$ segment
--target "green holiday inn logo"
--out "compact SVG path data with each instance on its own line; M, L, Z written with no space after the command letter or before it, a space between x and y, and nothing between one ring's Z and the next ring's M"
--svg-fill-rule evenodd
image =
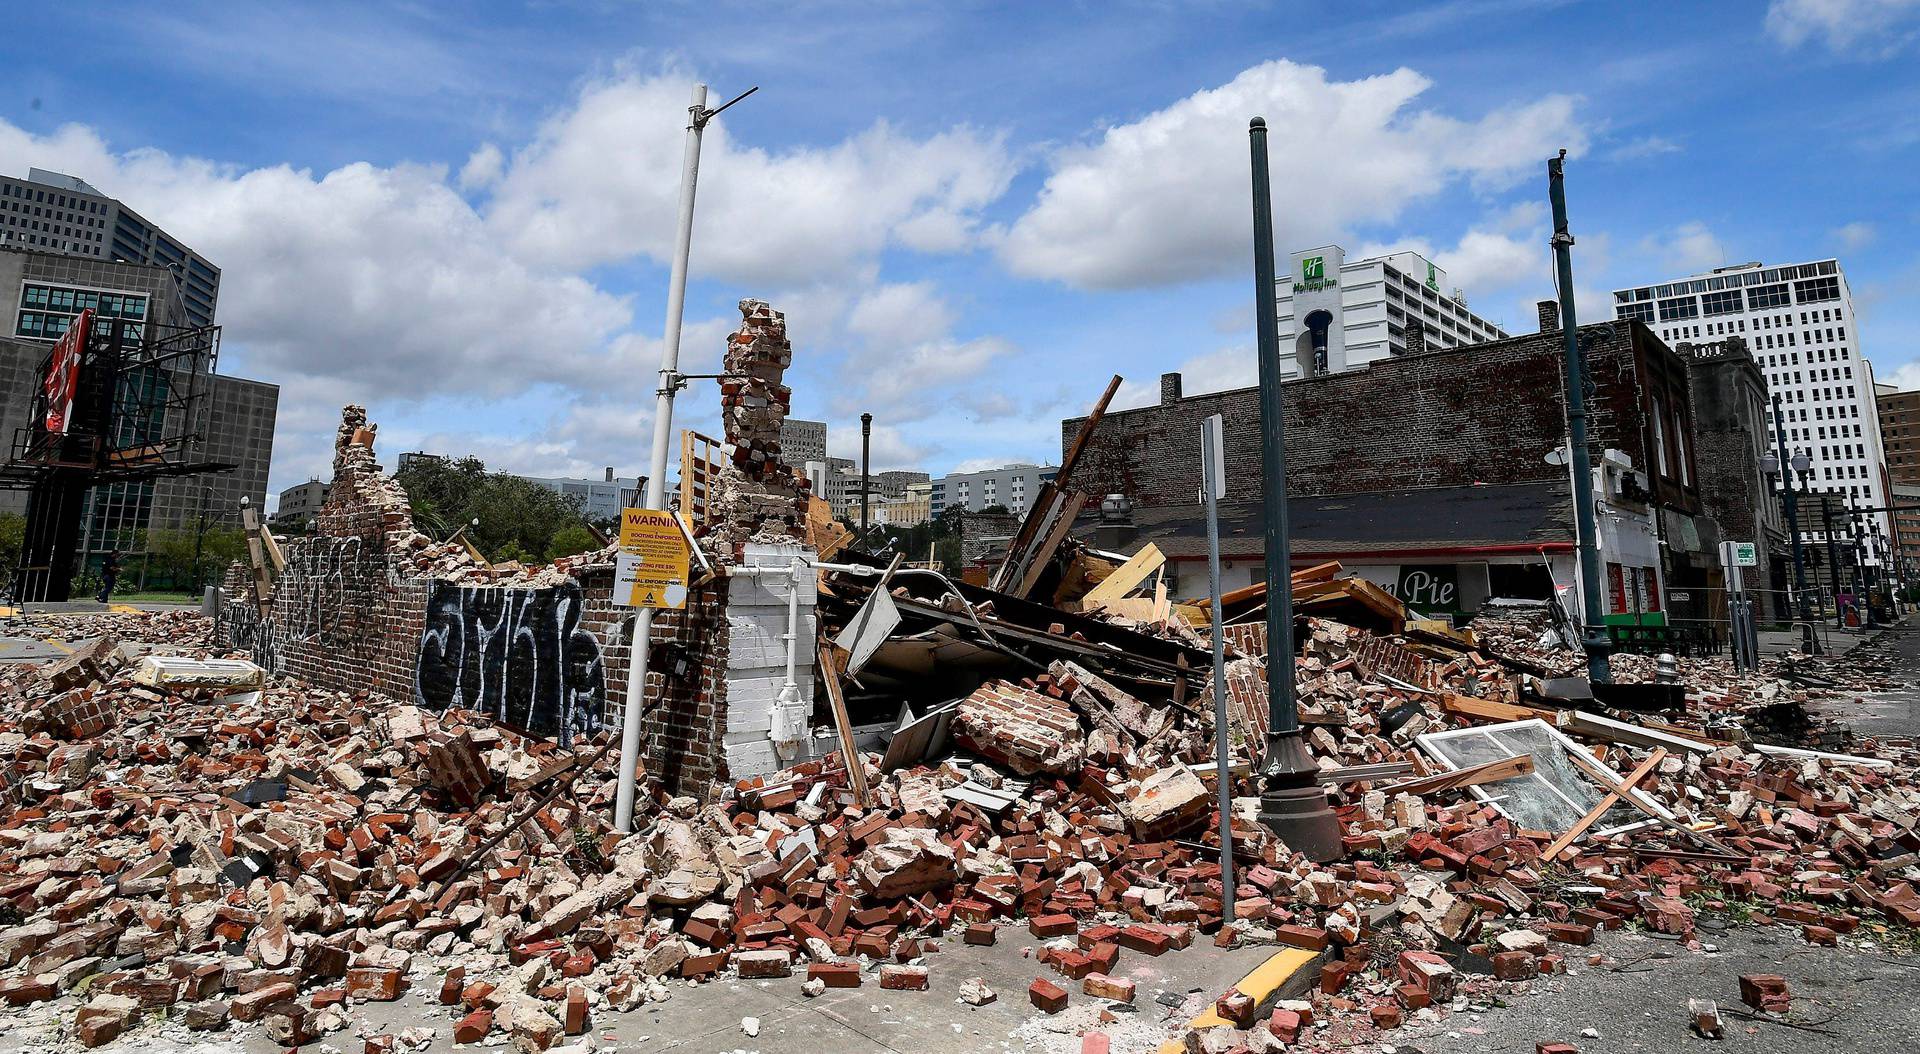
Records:
M1439 287L1437 280L1436 267L1433 263L1427 262L1427 274L1425 285L1430 289L1437 291Z
M1300 265L1300 278L1293 286L1293 292L1298 293L1333 287L1338 283L1325 276L1324 256L1302 257Z

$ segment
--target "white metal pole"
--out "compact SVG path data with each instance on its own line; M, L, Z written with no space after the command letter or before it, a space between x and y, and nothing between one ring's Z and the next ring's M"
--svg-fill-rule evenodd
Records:
M1231 817L1233 781L1230 768L1229 721L1224 664L1223 620L1217 503L1224 475L1222 450L1223 420L1222 415L1212 415L1202 422L1202 481L1207 523L1212 666L1212 681L1214 689L1215 744L1223 913L1227 926L1235 921L1235 880L1233 875Z
M672 264L648 475L641 507L663 509L674 396L679 383L678 365L701 138L705 123L707 88L703 83L693 87L685 145L679 203L676 248ZM653 609L641 608L636 612L623 716L620 765L614 826L623 833L632 832L643 702Z

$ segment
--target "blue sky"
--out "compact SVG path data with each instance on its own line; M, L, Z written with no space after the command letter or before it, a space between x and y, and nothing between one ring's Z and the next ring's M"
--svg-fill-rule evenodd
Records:
M1248 383L1254 375L1245 120L1262 113L1272 127L1280 251L1336 241L1354 253L1414 246L1438 260L1481 314L1530 331L1533 301L1551 292L1543 159L1565 146L1582 317L1606 315L1606 290L1729 263L1840 256L1862 315L1862 344L1882 377L1920 387L1920 74L1920 0L1836 0L1663 4L1456 0L1450 3L738 4L569 0L452 4L186 3L71 4L59 29L86 49L52 46L51 30L0 38L0 171L45 167L81 175L172 231L222 265L223 370L282 384L273 489L323 473L340 404L362 401L382 427L381 449L479 453L495 466L550 475L645 464L687 92L700 79L719 101L755 84L762 90L714 123L703 160L683 369L712 373L741 296L765 297L790 316L796 415L828 419L835 453L854 453L861 410L876 414L875 462L933 471L1059 456L1059 419L1081 412L1115 371L1130 402L1152 399L1160 372L1182 369L1190 391ZM715 431L717 396L699 382L681 399L677 424Z

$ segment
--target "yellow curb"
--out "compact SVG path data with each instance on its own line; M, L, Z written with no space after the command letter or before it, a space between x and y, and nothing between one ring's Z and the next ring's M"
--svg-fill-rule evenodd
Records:
M20 608L9 606L0 606L0 617L17 617L20 613Z
M1276 953L1237 982L1233 988L1253 998L1257 1004L1266 1002L1299 971L1316 963L1320 957L1317 953L1297 948L1286 948ZM1212 1005L1187 1023L1189 1030L1231 1025L1233 1023L1219 1015ZM1185 1048L1180 1041L1170 1040L1160 1045L1159 1054L1183 1054Z
M115 614L137 614L141 613L141 609L131 605L119 604L110 604L108 608L108 613Z

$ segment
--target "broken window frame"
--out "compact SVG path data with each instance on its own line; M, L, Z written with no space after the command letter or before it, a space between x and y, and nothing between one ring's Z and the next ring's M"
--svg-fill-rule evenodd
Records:
M1456 763L1443 748L1447 742L1474 736L1484 737L1512 758L1531 751L1517 751L1510 743L1499 738L1501 732L1542 731L1569 756L1569 763L1601 788L1602 794L1621 791L1622 779L1595 758L1593 767L1584 767L1572 760L1574 754L1586 750L1550 724L1538 718L1473 726L1420 734L1415 741L1427 755L1453 771L1467 766ZM1526 826L1503 804L1509 793L1502 790L1517 783L1535 781L1549 793L1572 809L1577 820L1593 808L1572 798L1544 774L1544 769L1536 756L1534 769L1530 774L1489 785L1478 785L1468 788L1476 799L1495 808L1501 815L1519 826ZM1586 837L1603 837L1639 830L1656 824L1652 819L1642 819L1634 822L1590 829ZM1670 815L1659 803L1640 794L1636 800L1650 805L1655 812ZM1612 807L1633 809L1632 803L1622 800ZM1607 778L1597 778L1604 772Z

